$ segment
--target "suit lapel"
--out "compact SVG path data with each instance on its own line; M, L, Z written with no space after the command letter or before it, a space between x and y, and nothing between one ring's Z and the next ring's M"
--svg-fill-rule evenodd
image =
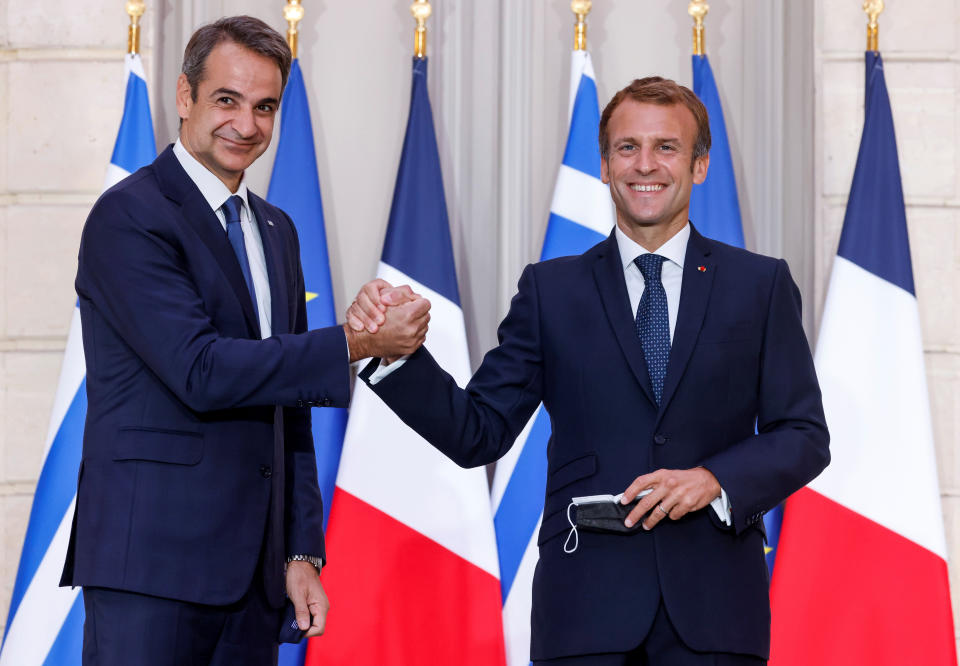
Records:
M263 246L266 263L271 295L271 330L274 335L290 332L290 314L288 310L287 285L283 275L283 268L285 264L285 258L283 254L283 243L277 222L269 213L263 201L256 195L248 192L248 200L256 218Z
M649 374L644 358L642 347L636 332L635 320L630 316L630 302L626 287L623 268L614 233L612 233L602 247L594 265L594 275L605 312L628 364L645 394L652 404L656 404L649 378Z
M155 161L160 183L160 188L164 195L180 204L182 213L190 228L194 230L212 254L239 301L251 336L259 337L259 323L256 319L251 298L238 261L227 238L222 225L204 197L183 169L173 152L172 147L168 147Z
M716 264L709 259L711 252L708 242L692 226L685 256L679 310L665 380L660 412L663 414L682 377L693 350L703 322L711 290Z

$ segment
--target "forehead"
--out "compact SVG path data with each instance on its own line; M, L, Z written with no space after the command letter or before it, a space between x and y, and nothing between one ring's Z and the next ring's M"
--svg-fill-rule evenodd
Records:
M282 79L279 67L273 60L233 42L226 41L220 43L212 49L205 62L203 78L199 85L208 90L228 89L236 91L246 96L254 98L280 98Z
M665 138L670 137L681 138L685 143L694 144L697 132L696 119L691 111L682 104L663 105L638 102L632 99L626 99L616 107L610 118L608 129L611 141L615 141L619 138L648 136Z

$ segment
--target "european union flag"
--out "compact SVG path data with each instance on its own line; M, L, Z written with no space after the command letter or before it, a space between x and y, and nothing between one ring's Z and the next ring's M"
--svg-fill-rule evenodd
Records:
M267 199L290 215L298 232L300 244L300 257L305 283L308 326L312 329L336 325L336 319L321 196L309 105L299 59L294 59L282 102L278 144ZM319 484L324 502L324 527L329 516L347 419L347 410L340 408L314 408L312 412L312 427L316 456ZM286 644L280 647L279 666L302 666L308 641L302 641L300 645Z

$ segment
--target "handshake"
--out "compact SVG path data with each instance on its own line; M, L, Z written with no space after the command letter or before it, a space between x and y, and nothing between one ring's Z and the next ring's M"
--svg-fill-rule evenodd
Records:
M381 357L387 364L403 356L411 354L423 344L428 329L430 304L428 300L413 292L409 286L394 287L382 279L376 279L364 285L346 312L347 321L343 326L348 343L351 362L370 357Z

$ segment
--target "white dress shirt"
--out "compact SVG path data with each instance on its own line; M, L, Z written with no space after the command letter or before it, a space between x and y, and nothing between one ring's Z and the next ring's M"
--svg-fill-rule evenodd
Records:
M220 179L192 156L178 139L174 145L173 151L179 162L217 216L226 234L226 219L222 206L234 194L241 197L242 203L240 214L242 231L256 297L261 336L264 340L272 334L271 297L263 244L256 220L248 201L248 192L244 175L236 192L231 192Z
M682 287L683 267L691 228L689 222L677 233L653 252L666 258L662 265L661 280L667 297L670 340L673 342L679 308ZM645 285L645 281L639 268L634 262L637 257L651 252L632 240L617 225L615 233L632 312L635 317ZM729 502L725 492L721 487L721 496L711 501L711 506L721 520L730 526L731 520Z

